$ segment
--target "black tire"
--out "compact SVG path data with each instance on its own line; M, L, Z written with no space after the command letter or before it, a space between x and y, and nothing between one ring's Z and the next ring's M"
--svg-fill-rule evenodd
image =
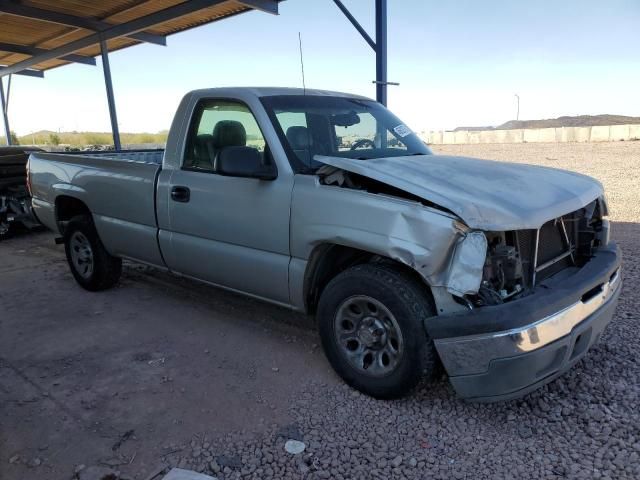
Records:
M424 320L436 313L433 302L424 285L402 270L391 265L375 264L365 264L352 267L333 278L323 291L318 305L317 316L322 344L326 355L334 370L351 386L375 398L388 399L402 397L414 389L421 380L431 380L437 376L440 363L432 341L427 335L423 325ZM400 331L400 348L395 350L393 365L385 367L382 360L384 353L380 354L381 344L375 343L377 351L369 350L365 343L372 336L365 334L363 340L360 333L356 333L357 340L338 341L340 328L357 332L362 330L367 312L363 311L360 316L360 328L350 326L340 319L344 308L353 308L353 302L360 301L367 302L366 298L375 299L378 311L381 303L386 309L386 313L380 314L383 328L390 312L394 318L395 329ZM354 352L372 352L374 360L369 359L369 365L374 365L378 372L368 372L372 368L361 365L361 360L366 364L367 353L357 358L350 350L354 342L361 342ZM386 343L393 341L392 336L383 333ZM389 372L384 368L393 368ZM374 328L367 325L365 329ZM363 310L371 308L365 306Z
M99 237L92 220L90 216L77 216L70 220L65 229L64 236L65 253L73 276L80 286L89 291L99 291L111 288L118 282L122 269L122 260L109 254L104 247ZM78 265L79 242L82 246L84 241L80 239L85 239L89 248L83 249L86 261L90 260L90 268L87 266L89 262Z

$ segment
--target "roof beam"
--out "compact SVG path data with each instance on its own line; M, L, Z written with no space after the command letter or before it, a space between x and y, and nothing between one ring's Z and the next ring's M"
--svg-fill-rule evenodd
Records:
M164 22L222 3L227 0L188 0L184 2L122 24L114 25L103 31L95 33L61 46L47 51L41 54L14 64L0 70L0 77L27 69L42 62L64 56L92 45L118 37L126 36Z
M278 0L239 0L239 3L251 8L257 10L276 15L278 14Z
M376 44L366 31L355 18L351 13L344 5L341 0L334 0L334 2L365 40L374 51L377 51L377 47Z
M13 66L8 66L0 65L0 78L4 76L12 73L27 76L42 78L44 77L44 72L40 70L30 69L24 69L20 71L16 72L5 72Z
M48 50L29 46L12 44L0 42L0 51L15 53L33 56L41 54ZM95 58L76 54L70 54L60 58L62 60L96 66L96 62Z
M12 15L64 25L77 28L81 28L97 32L112 28L113 24L97 19L81 17L25 5L21 3L5 0L0 0L0 11ZM166 45L166 36L139 31L141 32L133 32L129 35L124 35L139 41L161 45Z

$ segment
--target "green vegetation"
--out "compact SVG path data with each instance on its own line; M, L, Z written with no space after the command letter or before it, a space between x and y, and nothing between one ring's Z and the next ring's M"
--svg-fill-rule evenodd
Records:
M55 146L62 145L76 148L91 145L113 145L112 133L108 132L54 132L46 130L12 138L22 145ZM157 133L120 133L121 141L122 145L139 144L165 144L168 131L162 131Z

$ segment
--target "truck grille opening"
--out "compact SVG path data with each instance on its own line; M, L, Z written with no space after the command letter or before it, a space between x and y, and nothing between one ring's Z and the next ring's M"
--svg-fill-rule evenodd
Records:
M538 265L544 264L552 260L565 252L570 248L573 248L573 244L567 245L563 236L563 230L561 225L562 219L556 219L543 225L540 231L538 251Z
M537 284L544 279L549 277L574 264L574 256L576 249L576 239L571 236L572 229L566 226L574 222L570 220L573 214L570 214L567 219L561 217L548 222L543 225L539 232L535 280Z
M528 259L525 276L530 280L530 285L535 285L569 267L574 266L580 267L586 263L591 256L593 251L598 245L598 233L602 227L599 199L580 209L545 223L539 230L527 230L519 233L519 240L518 245L522 259Z
M521 230L516 232L517 241L517 245L522 263L523 275L525 286L531 286L531 280L533 276L533 260L535 248L536 230Z
M483 278L477 294L466 298L473 306L495 305L516 299L531 292L534 286L570 267L581 267L588 262L597 247L608 239L608 223L602 220L602 207L599 199L584 207L544 223L540 229L531 229L501 232L486 232L488 251L483 270Z

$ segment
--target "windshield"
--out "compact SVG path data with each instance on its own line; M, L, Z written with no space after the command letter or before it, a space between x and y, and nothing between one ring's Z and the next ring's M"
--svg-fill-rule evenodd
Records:
M314 171L323 164L313 159L315 155L334 156L365 160L375 158L431 154L429 148L405 125L387 109L377 102L346 97L287 95L281 96L262 97L262 101L279 131L281 138L288 148L292 163L302 171Z

